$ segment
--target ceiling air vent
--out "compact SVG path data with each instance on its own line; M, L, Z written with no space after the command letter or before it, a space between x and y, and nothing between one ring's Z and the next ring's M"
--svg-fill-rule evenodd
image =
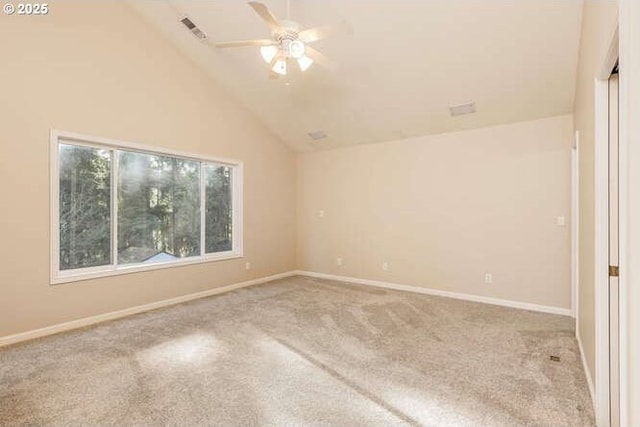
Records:
M193 23L189 18L185 16L185 17L180 20L186 28L199 39L204 41L207 37L206 33L204 32Z
M474 113L476 112L476 107L475 102L470 102L470 103L455 105L449 107L451 116L456 116Z
M315 141L318 140L326 138L327 136L325 132L321 130L316 131L310 132L308 134L311 139Z

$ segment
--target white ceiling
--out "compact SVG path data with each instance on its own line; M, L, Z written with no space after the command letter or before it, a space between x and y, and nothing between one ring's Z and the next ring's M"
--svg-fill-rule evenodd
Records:
M178 20L185 14L209 35L209 43L270 37L270 31L246 2L237 0L131 0L130 4L170 39L295 150L322 149L390 140L559 115L572 112L579 43L582 8L582 0L290 0L290 17L305 28L347 20L353 30L349 33L336 35L312 45L339 65L335 71L315 64L304 73L297 73L289 79L268 79L268 65L262 60L258 48L217 49L196 39ZM476 101L477 114L451 117L448 106ZM286 0L262 0L280 20L286 18ZM329 138L313 142L307 132L324 130Z

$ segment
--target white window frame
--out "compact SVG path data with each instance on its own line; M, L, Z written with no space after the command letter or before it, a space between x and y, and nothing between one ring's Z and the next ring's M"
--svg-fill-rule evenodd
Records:
M131 273L210 262L234 259L243 257L243 211L242 207L243 193L243 165L242 161L207 156L107 138L91 136L55 129L50 130L50 240L51 259L50 281L52 285ZM117 179L118 169L116 151L120 149L148 154L176 157L200 162L200 186L201 214L200 255L191 257L145 265L139 264L117 265ZM111 150L112 155L111 170L111 239L112 263L104 266L89 267L66 270L60 270L59 233L60 220L59 215L59 144L66 144ZM204 203L205 188L204 171L206 163L232 167L232 251L205 254L205 220L206 209Z

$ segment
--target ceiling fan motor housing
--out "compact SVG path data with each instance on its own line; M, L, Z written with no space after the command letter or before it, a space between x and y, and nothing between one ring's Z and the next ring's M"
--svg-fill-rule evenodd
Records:
M299 40L299 26L296 22L284 20L280 22L281 25L281 29L273 34L274 39L277 41L280 48L287 56L297 59L303 56L305 52L305 47L303 42Z

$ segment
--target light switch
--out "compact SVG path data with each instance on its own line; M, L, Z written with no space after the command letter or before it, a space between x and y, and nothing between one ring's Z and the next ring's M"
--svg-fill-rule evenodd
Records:
M565 216L558 216L556 221L557 225L562 227L566 226L566 221Z

